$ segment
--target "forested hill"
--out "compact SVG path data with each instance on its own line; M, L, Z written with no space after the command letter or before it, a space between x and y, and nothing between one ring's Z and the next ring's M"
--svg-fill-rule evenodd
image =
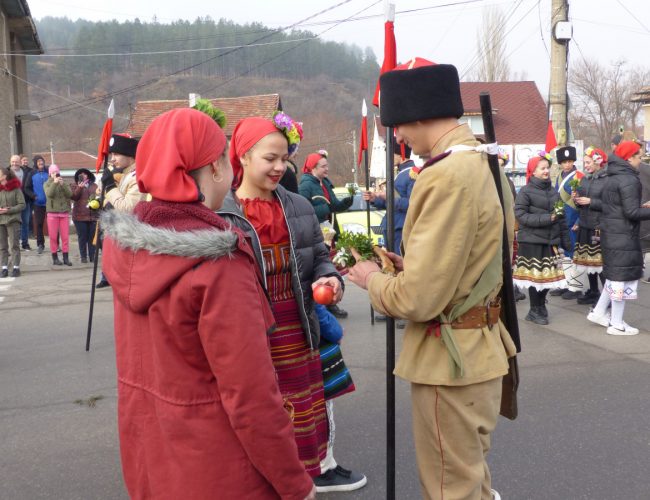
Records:
M119 54L93 57L30 58L30 68L38 75L38 68L47 68L48 77L75 90L83 84L87 89L96 86L108 74L136 75L153 72L161 75L175 73L193 76L205 76L232 77L244 74L257 77L306 79L324 75L337 81L348 80L364 84L375 80L379 70L375 56L369 48L364 51L360 47L313 39L314 33L303 31L278 31L258 23L241 25L223 19L215 21L208 17L189 22L180 20L169 24L136 21L118 22L95 22L47 17L35 23L47 55Z
M260 23L241 25L225 20L215 21L208 17L189 22L180 20L169 24L136 21L118 22L96 22L47 17L35 22L47 55L68 55L73 57L28 57L28 80L37 86L30 87L30 108L40 114L41 120L30 124L33 151L47 150L51 141L58 150L79 149L91 152L96 150L96 138L104 118L98 113L87 109L105 110L110 96L116 100L116 130L125 129L132 106L139 100L187 98L188 92L196 92L207 98L274 93L281 94L284 110L305 122L306 148L326 147L333 156L333 174L339 181L348 180L353 162L352 131L358 128L362 98L370 99L380 70L372 50L315 38L315 33L300 30L282 31L266 27ZM66 98L89 107L75 106ZM104 54L88 57L78 57L84 54Z

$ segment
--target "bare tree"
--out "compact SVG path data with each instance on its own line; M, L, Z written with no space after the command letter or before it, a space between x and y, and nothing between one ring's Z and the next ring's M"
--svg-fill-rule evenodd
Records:
M475 81L493 82L496 81L508 81L510 78L510 70L506 55L506 17L503 11L497 7L493 6L484 10L483 22L477 33L477 53L479 58L477 67L472 76Z
M633 94L641 88L650 84L650 70L646 68L634 68L622 60L605 67L596 61L584 59L575 64L569 75L569 86L571 101L570 118L575 137L584 140L586 144L592 144L608 149L612 135L622 127L633 132L637 138L642 134L639 122L641 103L631 101Z

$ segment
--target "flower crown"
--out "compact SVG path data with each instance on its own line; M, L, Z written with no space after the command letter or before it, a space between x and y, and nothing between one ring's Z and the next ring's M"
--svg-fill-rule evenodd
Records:
M595 147L591 146L586 149L584 153L585 155L590 157L597 163L601 164L604 160L603 156L599 153L597 152Z
M273 123L286 138L289 144L288 151L289 156L293 155L296 152L303 137L302 123L295 121L286 114L280 111L275 111L273 115Z
M551 154L545 151L540 150L539 152L538 150L538 157L546 159L551 165L552 163L552 158Z
M326 150L322 149L321 149L317 151L317 154L321 155L323 158L327 158L328 156L328 152Z

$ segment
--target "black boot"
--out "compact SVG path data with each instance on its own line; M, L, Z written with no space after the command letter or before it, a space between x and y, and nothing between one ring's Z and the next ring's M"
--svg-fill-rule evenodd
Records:
M53 265L62 265L62 263L58 258L58 256L56 252L54 252L53 251L52 256Z
M529 311L524 320L530 321L536 324L543 325L549 325L548 319L544 315L541 306L531 306Z
M69 260L69 254L65 252L63 254L63 264L67 266L72 266L72 264Z
M515 285L514 290L514 295L516 302L527 299L526 298L526 295L517 287Z

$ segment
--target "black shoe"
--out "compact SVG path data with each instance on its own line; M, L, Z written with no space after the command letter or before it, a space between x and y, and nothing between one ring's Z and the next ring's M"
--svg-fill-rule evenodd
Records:
M338 466L313 479L318 493L352 491L359 489L366 485L368 479L362 474L356 473Z
M548 319L548 311L545 304L543 305L538 307L538 310L541 315L546 319Z
M549 323L548 319L544 316L542 311L540 311L541 307L537 306L532 306L525 318L525 320L530 321L536 324L543 325L548 325Z
M577 297L577 303L583 305L595 305L598 301L600 297L600 293L596 291L589 290L581 297Z
M526 295L517 287L515 287L514 290L514 295L516 302L527 299L526 298Z
M8 277L9 273L8 274L8 269L5 269L3 268L0 274L0 278L4 278Z
M334 305L330 306L326 306L330 313L331 313L337 318L345 318L348 316L348 312L344 310L337 305Z
M28 243L23 243L22 245L22 249L27 251L31 251L32 249Z
M67 253L63 253L63 264L67 266L72 266L72 264L69 260L69 254Z
M97 283L96 288L99 289L109 287L110 287L110 285L108 281L104 280L101 280Z
M59 266L64 264L58 259L58 256L56 252L54 252L53 251L52 256L53 265L56 265Z
M563 293L562 294L562 299L567 300L574 300L580 297L582 297L582 293L578 291L574 292L568 290Z
M40 245L39 244L37 251L37 252L40 256L44 251L44 246Z
M81 263L88 263L88 259L84 257L83 257L80 259Z
M20 270L19 268L14 267L12 271L12 272L11 276L15 278L20 276L21 275Z
M554 296L559 296L563 295L563 293L568 291L568 289L564 288L555 288L557 289L552 289L549 293L549 295Z
M384 322L387 320L387 316L380 314L375 314L374 319L378 322Z

